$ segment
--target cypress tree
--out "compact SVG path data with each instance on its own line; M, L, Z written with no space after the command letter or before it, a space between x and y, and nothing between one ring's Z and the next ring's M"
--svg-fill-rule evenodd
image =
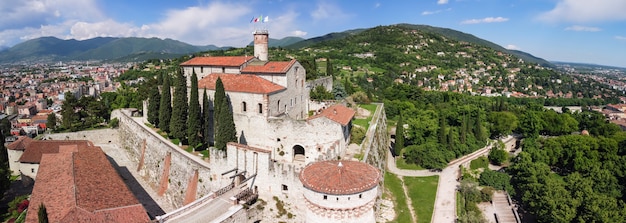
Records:
M329 58L327 58L326 73L327 76L332 76L333 74L333 66L331 62L331 59Z
M170 134L173 138L180 139L183 143L187 137L186 127L188 112L188 105L187 94L186 79L179 69L176 74L176 78L174 90L172 110L172 115L170 123Z
M202 142L200 136L203 121L199 103L198 88L198 82L196 74L194 70L191 77L191 84L189 104L189 115L187 121L187 134L188 142L191 147L195 147Z
M62 125L64 129L69 129L70 131L74 131L73 128L73 122L77 119L77 115L75 112L75 108L77 107L78 103L78 99L72 93L68 92L67 92L63 95L65 96L65 100L62 106L62 112L61 110L62 118Z
M48 223L48 217L47 210L44 204L42 202L39 207L38 214L38 222L41 223Z
M474 135L477 140L478 141L482 143L485 139L486 141L486 134L483 128L482 127L482 122L480 114L480 112L478 112L475 118L474 129Z
M215 111L214 115L215 119L215 147L221 150L225 150L227 142L236 142L236 131L232 112L230 108L230 103L226 96L223 84L219 77L216 82L216 87L214 99L215 101Z
M438 139L439 142L442 146L447 144L446 141L446 134L445 130L446 126L445 118L443 114L440 114L439 121Z
M394 148L394 152L396 156L401 154L401 152L404 147L404 142L405 138L404 133L404 123L403 119L402 112L400 112L398 120L396 127L395 143Z
M159 127L162 131L170 133L170 123L172 110L171 103L171 95L170 78L168 74L164 74L161 98L160 102L159 111Z
M0 194L4 195L4 193L10 186L10 176L11 174L9 164L8 155L7 148L6 150L4 146L5 140L5 134L10 134L8 133L4 133L4 131L0 129Z
M220 123L219 128L217 131L218 137L216 137L215 147L221 150L226 150L226 144L229 142L236 142L237 140L236 135L236 131L232 112L230 108L230 104L229 99L225 98L221 101L220 112L218 118L219 119L218 123Z
M155 126L159 126L159 111L160 103L161 99L159 91L158 86L154 86L156 87L150 88L149 102L148 111L148 122L154 125Z
M202 113L203 121L202 131L203 139L203 143L207 145L207 147L213 143L214 138L212 132L213 134L213 115L210 109L210 103L205 87L203 95L203 115Z
M214 96L214 116L213 114L214 120L214 138L216 145L218 140L218 138L220 121L219 119L222 102L226 97L224 88L222 80L218 77L216 81Z

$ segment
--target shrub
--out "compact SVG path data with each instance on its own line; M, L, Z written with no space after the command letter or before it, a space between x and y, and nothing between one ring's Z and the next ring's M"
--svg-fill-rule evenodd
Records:
M351 130L351 136L350 143L354 143L359 144L362 142L365 137L366 131L364 128L356 126L352 126L354 127Z

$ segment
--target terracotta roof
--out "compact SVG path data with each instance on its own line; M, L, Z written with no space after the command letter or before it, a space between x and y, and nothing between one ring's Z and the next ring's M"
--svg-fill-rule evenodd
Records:
M334 160L330 161L324 161L312 163L304 168L300 174L299 178L305 188L321 193L336 195L346 195L360 193L371 189L377 186L381 176L380 171L373 166L363 162L343 160Z
M259 73L286 73L296 61L297 60L293 60L289 61L280 61L268 62L262 65L258 65L250 64L241 70L242 73L248 73L252 74Z
M262 94L267 94L287 89L284 87L279 85L255 75L241 74L217 74L213 73L215 74L210 74L202 79L198 83L198 88L201 89L205 88L211 90L215 90L215 85L218 77L221 78L225 91L230 92L242 92Z
M7 145L7 149L16 150L25 150L28 145L34 140L30 138L25 136L21 136L15 141Z
M213 57L196 57L189 60L180 64L182 66L218 66L231 67L240 66L254 58L253 56L217 56Z
M18 143L13 150L20 150L24 151L18 161L24 163L40 163L42 154L54 153L58 153L60 146L65 145L76 145L74 144L87 145L92 143L86 140L33 140L27 137L23 137L10 144L11 145ZM19 143L21 139L24 140L23 143ZM22 139L27 138L29 139Z
M61 146L61 152L54 154L45 154L42 158L36 181L31 196L31 206L26 218L26 222L37 222L37 215L40 202L45 204L48 214L49 222L150 222L146 211L130 191L106 157L104 153L100 148L84 144L75 145Z
M323 110L318 114L310 117L309 120L321 117L325 117L340 124L344 126L348 124L354 116L356 112L356 111L341 104L335 104Z

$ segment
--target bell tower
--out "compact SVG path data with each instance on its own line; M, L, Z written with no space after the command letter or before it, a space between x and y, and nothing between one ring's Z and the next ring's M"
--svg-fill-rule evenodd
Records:
M254 56L258 58L259 60L263 61L267 61L268 59L268 38L269 34L267 30L256 30L254 33Z

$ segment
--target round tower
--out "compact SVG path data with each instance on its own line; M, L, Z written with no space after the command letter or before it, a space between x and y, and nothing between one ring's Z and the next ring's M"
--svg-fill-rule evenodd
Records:
M306 222L331 222L354 223L371 223L375 222L375 217L373 208L378 194L378 184L381 178L381 172L373 166L363 162L342 160L332 160L313 163L305 167L301 172L299 177L304 187L303 193L306 206Z
M263 61L267 61L268 59L268 39L269 34L267 30L256 30L254 33L254 56L258 58L259 60Z

